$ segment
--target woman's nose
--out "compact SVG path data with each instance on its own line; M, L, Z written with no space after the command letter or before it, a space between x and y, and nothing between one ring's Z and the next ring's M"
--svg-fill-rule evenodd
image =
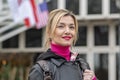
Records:
M65 33L70 33L70 30L68 26L66 26Z

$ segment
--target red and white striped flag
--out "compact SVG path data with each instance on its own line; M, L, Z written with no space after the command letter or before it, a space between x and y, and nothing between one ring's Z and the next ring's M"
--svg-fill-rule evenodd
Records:
M46 26L48 18L48 13L47 4L45 0L39 0L37 4L37 12L36 16L37 14L37 19L38 21L36 23L37 29L41 29L39 28Z

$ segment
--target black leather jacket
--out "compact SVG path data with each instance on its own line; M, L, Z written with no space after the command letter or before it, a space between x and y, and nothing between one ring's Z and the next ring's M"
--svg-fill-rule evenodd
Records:
M55 54L49 49L48 51L40 55L37 59L37 61L40 60L47 60L49 64L50 68L50 70L52 73L52 80L83 80L82 77L82 76L84 69L89 68L89 65L78 57L77 57L75 61L67 61L63 58ZM43 71L39 65L37 64L35 64L30 71L29 75L28 80L41 80L45 79L43 77Z

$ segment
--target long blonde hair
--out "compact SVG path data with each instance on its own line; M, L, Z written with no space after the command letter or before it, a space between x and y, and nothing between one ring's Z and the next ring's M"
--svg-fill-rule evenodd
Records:
M51 37L54 37L54 33L57 25L59 21L61 18L61 17L66 16L70 16L74 19L76 34L75 38L73 42L74 45L77 39L78 29L78 23L76 18L74 14L71 12L67 10L63 9L56 9L52 11L51 11L49 15L48 23L46 27L45 38L45 47L49 48L50 46Z

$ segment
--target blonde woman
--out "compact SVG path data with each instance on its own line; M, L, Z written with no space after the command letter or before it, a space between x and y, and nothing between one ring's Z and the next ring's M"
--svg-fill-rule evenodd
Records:
M43 61L43 60L48 63L47 64L49 68L48 73L46 72L49 77L52 77L48 80L96 80L96 78L94 73L91 69L90 71L89 65L80 58L79 59L79 54L74 54L76 53L71 52L71 48L73 44L74 45L77 39L78 29L78 25L77 20L74 14L71 12L67 10L61 9L56 9L52 11L51 11L49 15L48 23L46 29L46 38L45 45L48 50L35 58L36 62L34 66L32 68L29 75L29 80L46 80L48 79L45 79L46 75L41 65L38 64L38 61ZM46 66L45 64L44 67Z

